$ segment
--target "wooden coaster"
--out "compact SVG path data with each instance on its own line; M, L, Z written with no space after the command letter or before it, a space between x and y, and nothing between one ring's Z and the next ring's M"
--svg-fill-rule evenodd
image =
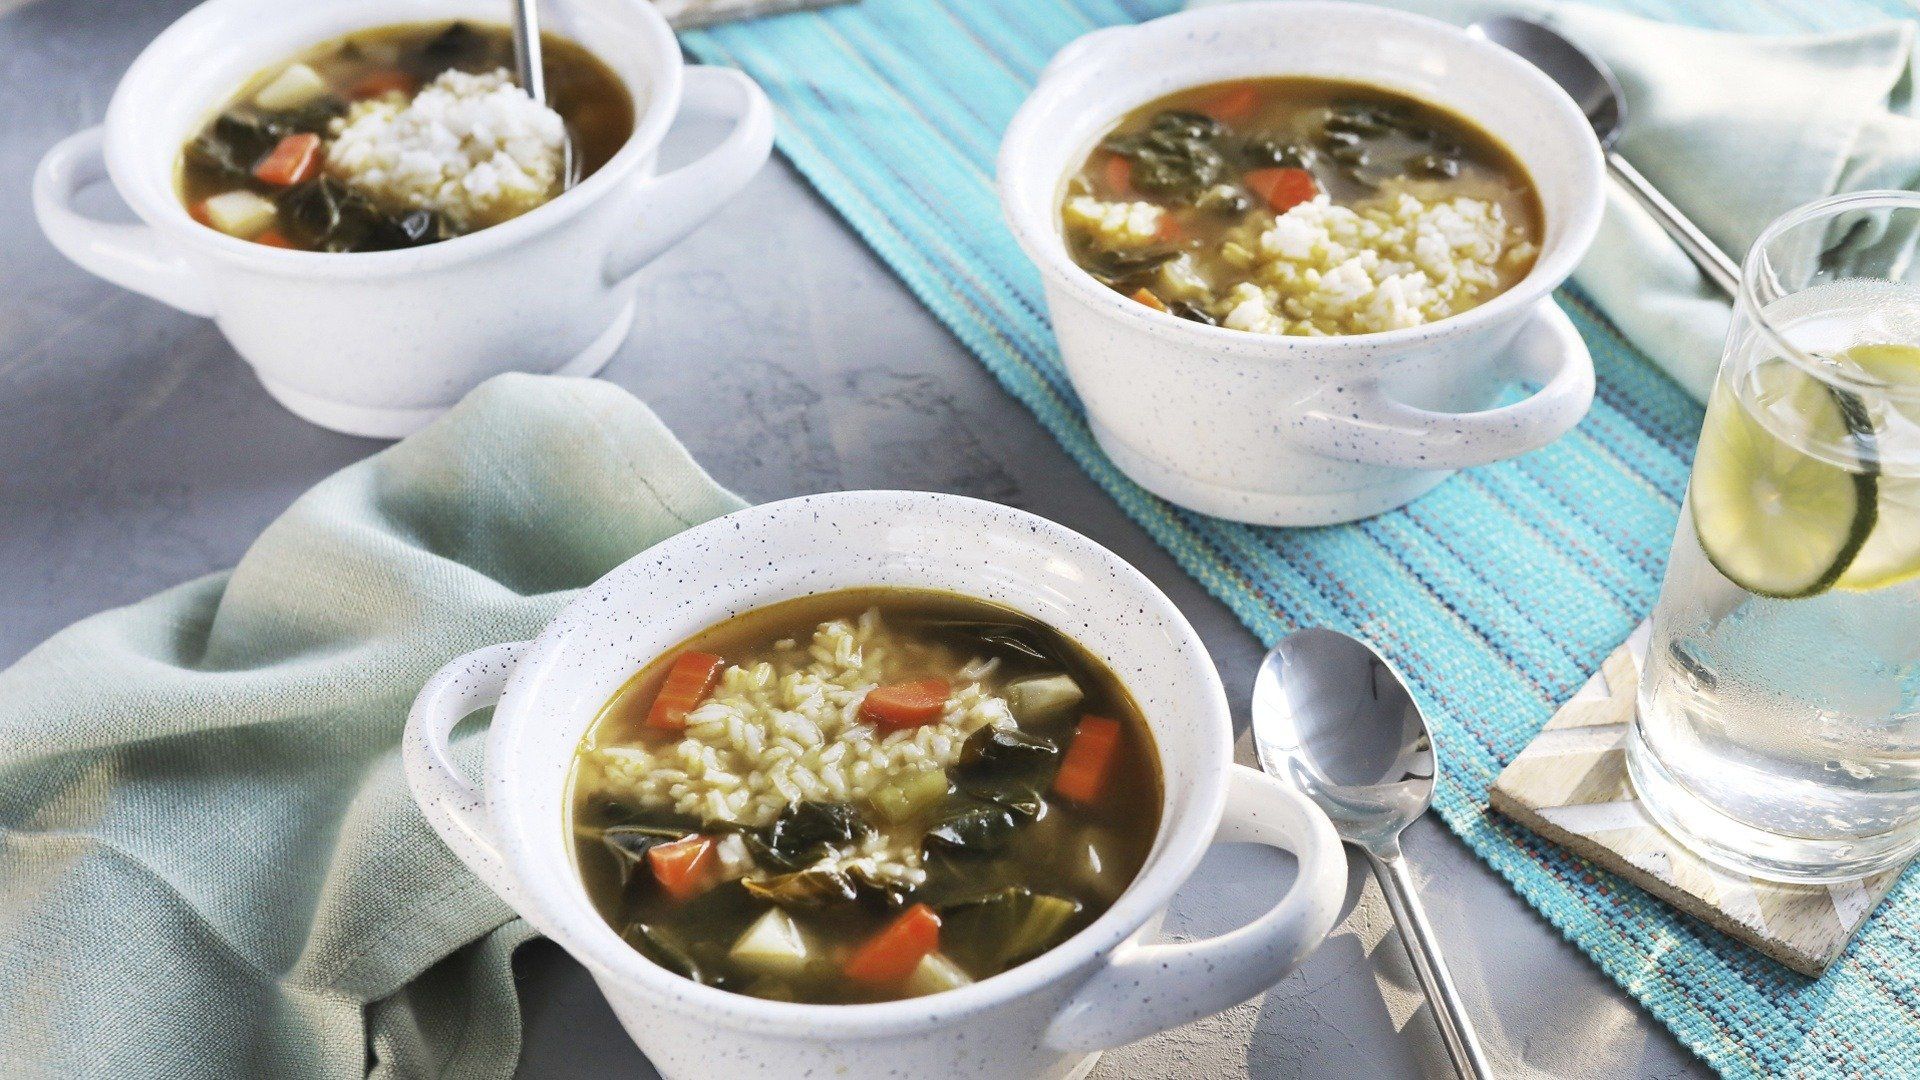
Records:
M1836 958L1899 877L1900 870L1834 886L1788 885L1757 880L1708 864L1675 842L1648 817L1629 783L1625 763L1625 743L1650 630L1644 622L1499 776L1490 794L1493 809L1799 972L1818 977Z

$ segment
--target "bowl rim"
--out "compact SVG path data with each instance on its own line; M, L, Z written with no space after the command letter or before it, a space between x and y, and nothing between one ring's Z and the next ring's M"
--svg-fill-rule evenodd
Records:
M746 1027L777 1025L788 1031L859 1037L920 1032L1030 996L1113 951L1146 924L1199 865L1223 815L1232 759L1232 723L1225 693L1210 655L1190 622L1151 580L1114 552L1072 529L1028 512L971 497L914 491L851 491L809 495L748 507L670 536L601 578L546 624L510 677L486 743L487 770L481 788L509 876L529 906L554 924L541 927L596 972L647 994L652 1006ZM646 563L657 557L708 556L717 543L756 544L762 531L802 528L833 508L854 512L1008 516L1054 556L1072 556L1125 584L1127 601L1173 634L1181 661L1173 678L1199 690L1203 700L1180 722L1205 724L1214 730L1199 737L1188 791L1164 787L1160 826L1146 862L1112 905L1076 935L1024 964L961 988L922 997L867 1004L817 1004L768 1001L695 983L661 968L622 940L593 906L576 873L559 882L525 872L531 861L526 844L563 842L558 828L532 830L526 816L509 811L521 800L521 772L493 768L507 756L512 727L529 714L532 696L578 626L592 620L591 601L598 595L644 585ZM1156 737L1164 781L1167 747Z
M1169 35L1196 28L1223 28L1253 20L1323 26L1331 21L1392 26L1476 52L1485 70L1499 73L1541 100L1542 108L1567 130L1580 150L1579 174L1583 178L1561 232L1518 283L1472 309L1418 326L1369 333L1316 337L1262 334L1199 323L1145 307L1100 284L1069 257L1057 220L1057 206L1046 221L1036 221L1016 193L1033 168L1026 159L1048 136L1040 114L1068 101L1062 76L1079 66L1100 62L1097 47L1069 56L1064 48L1010 121L996 164L996 184L1003 215L1018 244L1050 284L1060 285L1096 311L1190 348L1262 358L1293 358L1362 349L1380 353L1470 334L1492 323L1519 318L1569 277L1597 235L1605 203L1603 154L1583 111L1552 79L1519 56L1446 22L1423 15L1344 0L1245 0L1190 9L1133 25L1094 30L1077 41L1110 32L1120 35ZM1397 91L1387 71L1343 76ZM1109 123L1161 95L1134 92ZM1538 172L1515 150L1531 180Z
M298 51L357 30L426 19L345 17L348 10L365 12L373 6L366 0L327 0L303 9L309 18L294 44L263 46L258 42L290 40L280 20L252 17L268 9L282 11L269 0L205 0L168 25L136 56L111 95L103 123L108 171L117 193L141 220L174 243L198 250L202 255L263 272L311 278L373 278L416 273L487 257L551 231L617 191L654 153L679 110L686 62L665 19L648 0L605 0L641 27L622 46L651 79L644 102L636 86L621 78L636 107L633 128L619 150L589 177L535 208L497 225L419 247L376 252L320 252L277 248L230 236L194 221L172 184L179 148L161 162L144 153L136 133L149 108L182 65L205 61L197 42L211 36L228 41L222 48L242 52L252 49L268 56L262 70ZM445 18L499 24L471 0L426 0L432 6L446 7ZM574 41L620 75L608 49ZM215 111L229 99L222 96L207 106ZM238 34L214 32L237 27L253 27Z

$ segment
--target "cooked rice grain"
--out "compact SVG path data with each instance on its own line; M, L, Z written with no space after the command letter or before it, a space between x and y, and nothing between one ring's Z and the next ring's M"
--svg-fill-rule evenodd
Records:
M959 668L960 678L939 721L913 728L884 733L858 719L859 704L870 689L905 675L898 662L913 646L888 630L875 609L855 620L839 619L820 624L803 651L781 648L777 660L725 667L713 695L690 714L683 737L666 745L601 746L589 755L610 789L640 803L731 825L766 826L791 804L802 801L858 802L895 777L924 769L952 767L967 737L984 726L1013 727L1014 721L1005 700L986 689L996 662L972 660ZM919 876L919 843L876 833L855 850L838 854L839 864L861 867L876 877L913 881Z

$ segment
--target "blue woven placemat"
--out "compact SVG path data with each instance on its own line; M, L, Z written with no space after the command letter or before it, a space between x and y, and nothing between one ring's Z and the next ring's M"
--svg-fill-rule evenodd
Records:
M1728 1076L1920 1075L1920 890L1910 876L1826 977L1811 983L1487 811L1487 792L1499 771L1652 608L1700 415L1697 405L1635 352L1575 290L1558 296L1592 347L1600 384L1593 411L1574 434L1522 459L1463 473L1403 510L1349 526L1287 530L1242 526L1180 510L1144 492L1120 474L1095 445L1056 354L1036 275L1003 226L991 181L999 136L1048 57L1085 31L1171 13L1179 0L868 0L853 6L688 34L684 43L701 60L740 67L762 83L780 110L780 148L923 300L1119 503L1266 642L1305 624L1343 627L1378 643L1418 685L1449 752L1437 806L1447 824L1567 936L1706 1061ZM1750 30L1832 28L1907 11L1895 0L1643 0L1614 6L1670 20Z

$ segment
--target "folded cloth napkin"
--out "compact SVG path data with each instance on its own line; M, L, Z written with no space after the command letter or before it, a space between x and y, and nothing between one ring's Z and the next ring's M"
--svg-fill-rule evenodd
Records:
M1920 127L1913 96L1914 23L1903 21L1839 33L1760 36L1680 26L1561 0L1376 0L1389 6L1464 25L1492 14L1520 14L1548 23L1608 63L1624 86L1629 124L1617 149L1738 261L1770 221L1793 207L1840 191L1920 187ZM1610 185L1603 229L1574 279L1634 344L1702 400L1717 369L1731 308L1652 218L1617 185ZM1192 0L1195 7L1231 0Z
M454 859L414 808L400 766L400 733L412 696L440 663L470 648L530 636L579 588L661 538L742 505L712 482L644 406L616 386L589 380L501 376L427 430L318 484L264 532L235 568L73 625L0 674L0 1077L507 1077L521 1037L509 953L532 933ZM478 728L463 733L457 752L470 768L479 760Z

